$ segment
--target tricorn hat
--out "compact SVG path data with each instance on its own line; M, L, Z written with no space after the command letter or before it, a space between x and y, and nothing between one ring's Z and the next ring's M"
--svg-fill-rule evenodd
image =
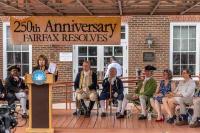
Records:
M156 67L150 65L146 65L148 66L145 66L145 70L150 70L148 71L156 70Z
M13 66L8 67L7 71L11 71L13 69L17 69L19 73L20 71L21 70L19 66L15 65L11 65Z

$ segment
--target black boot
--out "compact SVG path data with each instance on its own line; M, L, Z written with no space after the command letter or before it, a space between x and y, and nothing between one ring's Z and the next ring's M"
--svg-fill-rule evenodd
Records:
M87 111L87 108L83 99L81 99L80 101L81 107L83 108L85 115Z
M90 101L88 109L86 112L86 116L85 114L86 117L90 117L91 111L93 109L95 102L96 101Z

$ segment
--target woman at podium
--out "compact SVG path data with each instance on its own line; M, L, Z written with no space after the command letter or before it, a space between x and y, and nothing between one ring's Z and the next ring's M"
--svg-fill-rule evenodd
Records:
M58 73L56 65L57 64L51 63L49 65L47 57L44 55L40 55L37 60L37 64L34 68L33 66L33 72L36 70L41 70L48 74L50 73L55 75L55 81L57 81L58 77Z

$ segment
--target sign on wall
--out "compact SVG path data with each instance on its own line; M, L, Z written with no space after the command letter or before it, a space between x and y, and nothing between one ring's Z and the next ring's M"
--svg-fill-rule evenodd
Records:
M121 17L79 17L57 16L31 16L33 17L21 18L11 17L10 21L11 31L11 40L13 44L30 44L37 45L61 44L65 45L74 44L72 45L81 44L96 44L94 45L100 44L105 45L107 44L112 45L120 44L121 21Z
M149 52L146 51L144 52L143 53L143 61L146 62L151 62L155 60L155 52L153 51L147 51Z
M59 61L72 61L72 52L60 52L59 55Z

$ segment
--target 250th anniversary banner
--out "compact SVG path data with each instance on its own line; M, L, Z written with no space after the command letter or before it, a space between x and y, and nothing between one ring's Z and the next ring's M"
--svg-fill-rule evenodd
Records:
M11 22L11 40L13 44L35 44L39 45L52 44L61 44L66 45L70 44L74 45L87 44L103 45L110 44L108 45L115 44L120 44L121 21L120 17L78 17L58 16L34 16L25 18L11 17L10 24Z

